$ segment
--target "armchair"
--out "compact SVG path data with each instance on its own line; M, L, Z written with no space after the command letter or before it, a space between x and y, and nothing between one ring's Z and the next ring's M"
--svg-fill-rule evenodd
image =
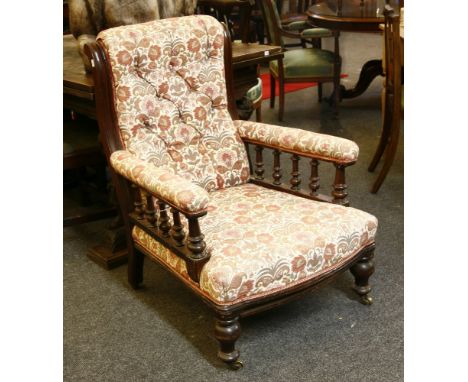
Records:
M215 311L215 336L219 344L218 358L236 370L242 366L235 343L240 335L239 318L268 309L291 300L327 282L349 268L355 278L355 290L365 304L371 304L369 278L374 271L373 258L377 220L367 213L348 207L344 168L357 161L358 147L351 141L305 131L237 120L233 95L230 41L222 25L212 17L201 15L155 21L144 24L113 28L100 33L96 42L86 47L94 69L98 117L104 149L109 162L126 228L129 254L128 279L132 288L138 288L143 280L143 265L145 257L161 264ZM332 162L337 169L331 197L319 194L318 160ZM311 160L310 192L302 191L298 163L301 156ZM281 181L280 153L292 154L291 188ZM264 177L263 150L274 149L273 183ZM255 145L256 161L250 162L246 145Z

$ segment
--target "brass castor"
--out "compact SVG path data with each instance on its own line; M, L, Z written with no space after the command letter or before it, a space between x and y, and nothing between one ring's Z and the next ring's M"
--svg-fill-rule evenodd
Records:
M243 363L240 361L238 360L229 364L229 367L234 370L238 370L244 367Z
M372 305L373 303L373 298L371 296L367 295L362 295L364 296L361 296L360 300L363 305Z

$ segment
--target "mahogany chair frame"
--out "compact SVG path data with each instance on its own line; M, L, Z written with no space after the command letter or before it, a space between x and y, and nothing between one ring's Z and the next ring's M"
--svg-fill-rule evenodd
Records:
M128 249L128 281L135 290L141 286L143 279L143 265L145 256L159 263L173 274L208 305L215 312L215 336L219 344L218 357L233 369L242 367L235 344L241 332L239 318L257 313L272 308L300 297L305 293L331 281L349 268L355 279L354 289L364 304L371 304L369 278L374 272L373 255L375 244L368 245L356 255L342 263L339 267L324 273L306 282L300 283L290 288L231 305L219 305L210 300L183 277L153 256L144 248L134 242L131 234L133 226L139 227L178 256L185 260L189 276L192 280L198 283L202 267L209 259L199 221L207 212L195 214L179 209L168 201L160 198L157 202L159 207L159 215L154 207L155 196L146 192L146 205L142 202L138 186L134 185L118 174L109 167L125 226ZM256 141L246 140L246 145L252 144L256 146L256 159L254 164L249 158L251 170L250 182L265 187L293 194L304 198L343 205L348 205L345 177L345 168L352 163L342 164L335 164L336 174L331 197L319 194L318 158L290 150L281 150L292 155L292 168L290 186L281 182L280 151L272 146L274 158L273 182L268 182L264 177L263 150L269 147ZM120 136L114 102L114 89L111 69L105 48L98 41L87 46L86 51L94 68L93 73L96 89L96 106L103 147L107 160L114 151L124 149ZM231 42L225 27L224 50L224 58L228 99L228 109L233 119L238 119L233 95L234 91L232 77ZM310 191L304 191L299 188L301 180L298 168L298 163L301 156L310 159L311 163ZM188 219L188 234L185 233L180 220L182 214ZM168 206L173 216L173 224L171 227L168 215Z
M322 84L326 82L333 82L334 88L332 97L330 98L330 102L333 106L335 115L338 115L338 105L340 101L340 88L341 58L339 54L339 31L333 31L334 36L334 48L335 58L333 72L333 76L324 76L285 78L284 71L283 59L278 59L278 73L276 74L270 70L270 107L274 109L276 94L276 81L279 81L279 112L278 117L279 121L283 121L284 114L285 94L284 87L286 83L314 82L318 82L318 98L320 103L322 100ZM284 29L280 22L276 22L274 15L275 9L272 7L277 6L270 0L259 0L260 6L265 19L269 16L272 20L272 25L270 29L266 20L265 21L268 43L271 45L280 45L284 47L281 38L286 37L298 39L303 39L300 33L295 32ZM317 41L310 41L313 46L320 49L321 44L317 44Z
M370 172L374 171L383 155L385 153L384 163L380 172L371 189L371 193L377 193L386 177L394 161L398 147L400 130L400 120L402 116L401 100L402 94L402 72L401 65L402 61L400 31L400 18L389 4L386 4L384 11L385 19L384 31L385 69L385 81L383 109L383 121L381 137L375 153L371 162L368 168Z

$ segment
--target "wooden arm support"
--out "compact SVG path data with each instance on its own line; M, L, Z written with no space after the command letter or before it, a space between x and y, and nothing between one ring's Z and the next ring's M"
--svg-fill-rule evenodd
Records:
M131 187L133 191L133 210L129 215L130 222L143 230L153 238L170 250L185 261L189 277L195 282L199 282L201 270L210 257L206 250L206 244L199 223L199 218L207 214L207 212L192 214L179 210L176 206L172 205L167 201L160 198L158 199L148 191L140 188L131 182ZM185 216L188 221L188 236L186 236L181 219L181 214ZM172 215L172 219L168 216L169 204L173 208L169 209ZM142 203L142 195L144 195L146 202ZM157 210L154 205L158 206Z
M314 155L302 153L296 151L276 148L260 144L256 141L255 146L256 155L250 182L261 186L296 195L302 197L318 201L337 204L345 206L349 206L349 201L347 197L347 186L345 178L345 168L355 163L342 163L335 161L314 157ZM320 186L320 178L318 172L319 160L324 161L332 162L336 168L335 175L335 179L332 188L331 197L323 194L318 193ZM299 170L299 161L301 157L310 159L310 163L309 192L300 188L301 182L301 176ZM281 182L282 174L282 170L280 162L280 157L281 153L291 153L291 176L289 183ZM265 147L273 150L273 166L271 178L271 182L265 179L264 175L265 171L263 155ZM250 141L246 143L252 144Z

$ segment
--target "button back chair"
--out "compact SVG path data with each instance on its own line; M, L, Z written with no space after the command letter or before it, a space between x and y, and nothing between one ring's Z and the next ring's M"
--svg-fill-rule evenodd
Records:
M383 109L383 119L382 130L380 140L375 153L368 169L371 173L375 170L380 160L385 153L384 162L377 178L371 188L371 193L377 193L384 181L394 161L398 146L400 131L400 120L403 115L403 109L404 103L402 79L402 43L400 37L400 16L394 12L393 8L387 3L384 10L385 21L384 30L384 69L385 75Z
M242 366L235 343L240 334L239 317L262 311L286 302L350 269L355 278L355 290L364 303L371 304L369 278L374 271L373 258L377 219L366 213L348 206L344 169L358 159L358 146L352 141L302 130L237 120L233 95L230 39L223 25L210 16L199 15L161 20L143 24L119 27L100 32L96 43L87 46L87 53L94 67L98 118L105 150L109 163L127 233L129 258L128 279L132 288L139 288L143 278L143 258L147 257L161 264L214 310L216 319L214 332L219 345L218 357L234 369ZM337 169L331 197L319 193L318 160L332 162ZM300 156L311 160L310 192L301 191L298 164ZM291 187L281 182L280 153L292 154ZM274 149L273 183L264 178L263 148ZM255 145L256 163L249 162L246 144Z

